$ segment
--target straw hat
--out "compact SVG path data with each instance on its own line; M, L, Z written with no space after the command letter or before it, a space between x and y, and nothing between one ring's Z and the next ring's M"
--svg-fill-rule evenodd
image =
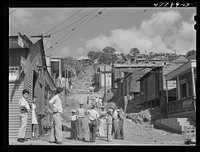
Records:
M72 113L76 113L76 111L75 110L71 110Z

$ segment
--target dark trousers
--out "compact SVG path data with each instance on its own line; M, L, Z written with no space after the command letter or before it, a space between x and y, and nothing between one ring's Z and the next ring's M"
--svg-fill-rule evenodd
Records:
M96 136L97 124L97 120L90 120L89 126L90 134L89 132L90 136L90 141L91 141L95 142L96 140Z
M117 139L124 139L124 135L123 124L123 120L119 120L118 122L117 133Z
M71 139L76 139L77 138L78 128L78 124L77 120L75 121L71 121L71 134L70 135Z
M117 119L113 119L112 124L112 135L115 140L117 137Z

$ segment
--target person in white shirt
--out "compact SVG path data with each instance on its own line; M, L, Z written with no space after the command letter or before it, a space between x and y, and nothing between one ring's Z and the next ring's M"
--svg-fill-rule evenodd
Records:
M79 101L79 105L80 107L76 110L78 118L78 135L77 135L79 140L81 140L86 141L88 136L88 125L86 119L86 109L82 106L84 105L83 101Z
M60 98L61 98L63 90L62 88L58 87L56 90L56 94L49 102L50 107L53 109L53 115L52 113L53 121L52 130L50 139L50 143L53 143L62 144L62 118L60 114L61 114L63 110L62 106L62 102Z
M94 110L95 106L93 103L91 106L91 109L87 110L87 112L89 120L89 126L90 134L89 132L90 136L90 140L91 142L95 142L96 140L97 125L97 119L99 118L99 114L95 109Z
M20 120L20 127L19 129L18 140L16 141L21 142L28 141L25 138L26 129L27 125L28 115L27 116L28 112L29 110L30 112L30 107L27 101L28 99L29 91L25 89L22 91L23 97L19 100L20 114L19 112Z
M78 116L76 115L76 111L74 110L70 111L72 112L71 119L70 117L71 125L71 129L70 138L73 140L77 140L78 126Z

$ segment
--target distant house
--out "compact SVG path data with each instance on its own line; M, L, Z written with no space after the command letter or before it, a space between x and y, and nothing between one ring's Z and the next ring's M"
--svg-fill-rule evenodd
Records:
M193 123L196 119L196 83L197 79L196 72L196 60L190 60L181 66L175 69L169 73L165 75L166 85L167 89L166 90L167 102L166 100L167 106L167 116L170 117L185 117L190 118L190 119ZM169 98L170 96L169 91L170 93L170 90L169 85L171 81L175 81L176 83L175 87L176 91L175 98L171 99Z
M49 94L53 94L53 92L56 89L54 84L47 69L44 50L43 43L42 39L38 40L34 45L25 35L21 35L19 32L19 36L10 36L9 39L9 138L17 138L18 134L18 130L20 126L19 111L19 107L18 102L22 95L22 90L25 89L29 90L30 93L28 98L28 102L31 102L34 96L38 97L37 98L36 107L37 105L36 111L37 116L38 114L38 127L36 131L36 135L40 134L41 136L43 133L43 117L45 116L44 109L44 105L45 97ZM28 115L28 121L26 133L26 138L31 138L31 112Z
M65 75L66 74L67 77L67 69L66 72L65 74L65 70L65 64L64 66L63 58L56 57L52 57L50 58L51 70L51 74L53 75L51 75L53 79L56 86L59 87L63 87L61 88L65 87ZM68 84L67 82L66 84Z
M157 57L156 57L149 59L149 63L154 64L160 65L164 65L170 62L168 60L165 56L159 56Z
M99 89L104 88L106 85L106 90L109 89L111 89L112 81L112 76L111 78L112 74L112 67L108 65L101 65L97 67L97 73L98 85Z

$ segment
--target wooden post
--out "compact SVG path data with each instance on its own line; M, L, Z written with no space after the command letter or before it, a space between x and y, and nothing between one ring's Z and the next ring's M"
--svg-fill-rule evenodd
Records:
M66 64L65 66L65 98L66 96ZM67 72L68 72L68 71L67 70Z
M193 100L194 108L194 115L195 125L196 123L196 102L195 104L196 100L196 89L195 82L194 71L194 67L191 68L192 78L192 82L193 90L194 102Z
M177 75L177 88L178 100L180 99L180 86L179 75Z
M105 100L104 102L106 102L106 65L104 65L104 88ZM104 103L103 104L104 106Z
M166 79L166 112L168 112L168 81Z

